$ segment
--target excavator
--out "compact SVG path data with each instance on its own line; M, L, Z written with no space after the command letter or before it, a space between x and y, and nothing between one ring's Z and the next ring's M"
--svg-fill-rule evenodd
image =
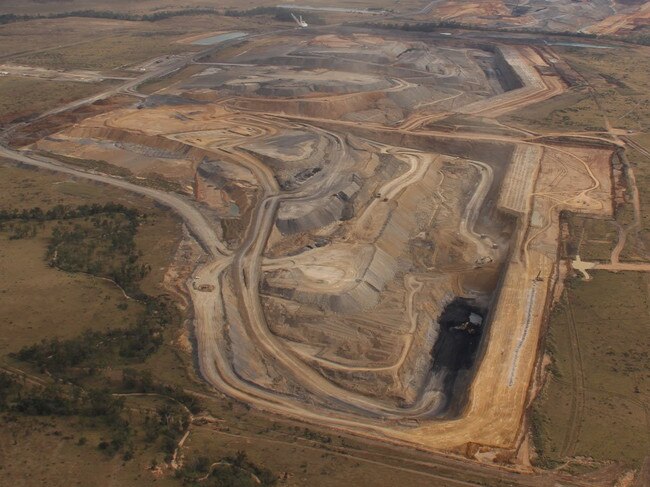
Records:
M307 22L304 21L301 15L297 18L292 12L291 15L291 16L301 29L302 28L307 28L308 26Z

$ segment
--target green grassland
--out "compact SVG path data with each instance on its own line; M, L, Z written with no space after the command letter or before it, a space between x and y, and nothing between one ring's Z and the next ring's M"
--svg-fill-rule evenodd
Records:
M599 115L597 106L585 87L573 89L544 102L526 107L525 110L517 111L500 119L508 124L521 126L532 130L543 129L558 131L569 129L575 131L606 131L602 116Z
M551 314L545 350L553 358L545 386L533 405L531 416L538 464L545 467L561 467L576 472L588 466L590 460L565 463L568 459L579 458L593 459L599 465L612 460L637 469L650 451L648 403L650 399L650 359L646 344L650 319L650 277L647 273L590 271L593 279L587 282L575 277L567 281L565 292ZM606 132L605 115L613 128L629 131L629 137L645 148L650 142L647 133L650 128L650 95L647 89L647 80L650 76L650 60L645 50L624 48L605 50L553 47L584 78L582 84L557 97L503 118L506 122L542 132ZM562 259L573 258L577 253L585 260L607 262L618 238L617 225L628 229L634 220L633 206L629 202L617 209L615 222L568 214L563 220L568 231L560 246ZM626 155L635 174L641 201L642 228L628 232L627 243L621 256L622 260L646 260L650 231L650 160L640 151L628 146Z
M113 85L114 81L106 81L99 83L87 83L52 81L33 78L28 78L12 76L2 76L0 80L0 125L18 118L34 116L65 103L97 93L104 91Z
M617 240L617 232L614 221L588 218L577 215L567 215L565 219L568 228L569 234L561 247L562 252L561 255L563 259L573 259L579 254L582 260L591 261L601 261L605 262L609 261L611 254Z
M607 115L612 126L619 129L647 131L650 127L650 94L647 89L647 81L650 76L650 58L643 48L618 47L613 49L589 49L554 46L559 56L584 78L580 83L565 93L551 99L505 116L501 120L533 129L587 131L605 131L603 114Z
M589 282L571 281L551 317L547 348L553 360L550 376L533 410L533 425L536 446L540 455L539 463L546 466L555 466L564 462L567 457L581 456L600 461L617 460L631 467L639 467L650 448L647 410L650 399L650 353L647 348L647 326L650 321L650 279L646 274L629 272L616 274L597 270Z
M103 38L91 43L84 43L57 49L23 55L17 60L22 64L53 69L81 69L104 70L118 69L136 64L161 55L175 54L191 50L197 50L196 46L177 44L172 42L179 37L179 32L165 33L155 33L145 32L139 35L134 34Z

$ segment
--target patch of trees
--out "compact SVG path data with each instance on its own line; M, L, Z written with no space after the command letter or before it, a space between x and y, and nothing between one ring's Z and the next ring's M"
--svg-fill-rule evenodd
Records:
M30 20L31 16L27 15L4 14L3 14L1 15L0 16L0 24L5 24L19 21Z
M166 403L157 408L155 414L147 414L144 419L143 427L144 431L144 439L149 444L157 443L159 447L166 455L165 461L170 462L180 440L189 426L190 422L190 417L185 409L180 405Z
M74 207L61 205L45 210L38 207L27 209L0 210L0 225L12 225L14 233L9 238L20 238L28 232L33 236L36 225L49 221L58 221L52 232L47 249L46 256L51 265L69 272L83 272L111 279L132 297L144 304L144 310L132 326L102 331L87 331L74 338L63 340L56 337L22 349L15 355L18 359L34 364L43 370L61 373L72 367L83 367L93 370L113 361L131 362L144 360L158 349L162 343L165 329L179 320L179 312L171 299L164 295L152 297L139 290L139 282L150 270L148 265L139 263L141 253L136 249L135 238L139 224L146 216L135 209L116 203L82 205Z
M226 456L215 462L211 462L208 457L200 456L186 463L177 473L177 477L181 479L185 485L196 486L221 487L241 487L272 486L276 484L278 478L269 469L259 466L248 459L246 452L238 450L235 455Z
M155 381L150 371L147 370L139 371L129 368L125 368L122 372L122 386L126 392L147 393L153 393L170 398L186 407L191 413L195 414L201 411L202 407L201 403L197 397L187 393L179 386L174 386Z
M138 281L147 272L138 262L140 255L135 246L135 238L139 224L145 216L136 210L119 204L110 203L103 205L57 206L50 209L0 210L0 224L42 225L46 222L54 222L46 257L56 266L71 272L81 271L111 277L143 305L144 309L132 324L101 331L88 330L70 339L52 338L23 348L11 356L17 359L34 365L58 380L56 384L45 387L26 385L5 374L0 374L0 409L14 414L68 416L99 418L111 431L98 445L99 449L110 456L122 451L125 461L134 457L134 440L143 435L148 443L154 442L170 459L180 439L189 425L190 413L202 410L199 401L179 387L154 381L150 373L125 369L122 386L117 388L119 392L150 393L163 397L169 404L161 406L153 414L147 410L143 419L134 426L130 424L122 407L124 401L107 390L85 389L81 386L89 375L97 374L107 365L142 363L163 345L165 330L180 321L180 313L174 301L166 295L150 296L139 290Z
M110 278L128 294L138 294L137 284L150 270L149 266L138 262L140 255L136 250L135 239L139 222L137 214L126 215L115 213L95 215L83 221L72 224L59 224L52 230L46 256L51 265L68 272L83 272L98 276Z
M641 32L643 33L633 33L623 37L623 41L642 45L650 46L650 34ZM610 38L612 37L607 37Z
M150 14L138 14L110 11L84 10L48 14L30 15L24 15L6 14L0 15L0 24L39 19L55 19L73 17L108 19L132 21L141 21L154 22L180 16L203 15L219 15L219 11L212 8L185 8L185 9L161 11Z
M0 226L9 228L12 232L9 239L32 237L36 234L36 227L33 222L59 221L59 223L52 231L46 256L51 265L68 272L83 272L113 280L128 294L141 297L137 284L150 270L149 266L138 262L140 255L135 246L135 238L139 224L146 217L136 210L116 203L108 203L103 205L97 204L73 207L58 205L46 211L38 207L27 209L0 210Z
M123 399L113 397L108 391L95 389L85 390L76 386L64 386L57 384L53 384L44 387L38 386L21 391L12 406L12 410L30 415L44 415L67 416L71 415L106 418L110 423L115 423L123 409Z
M440 21L421 23L401 23L359 22L353 22L346 24L357 27L398 30L421 32L433 32L439 29L449 28L450 29L454 28L478 31L488 31L506 33L531 33L549 36L571 37L580 38L598 39L644 45L650 45L650 35L644 32L636 32L622 36L612 35L600 35L591 33L572 31L552 31L536 28L503 28L472 24L469 24L453 21L442 20Z
M92 216L100 214L110 214L119 213L125 216L129 219L137 219L141 214L135 209L116 203L109 202L105 204L80 205L75 207L64 205L57 205L46 211L38 207L27 209L0 209L0 222L12 220L33 221L38 221L67 220Z
M459 22L442 20L442 21L419 23L378 23L368 22L350 23L349 25L360 27L422 32L433 32L442 28L454 28L479 31L489 31L505 33L531 33L549 36L571 37L578 38L598 39L644 45L650 45L650 35L642 32L629 34L624 36L608 35L600 35L591 33L574 31L552 31L536 28L502 28L471 24L467 24Z
M107 389L84 389L75 385L67 384L52 384L45 386L29 386L6 373L0 371L0 411L31 416L76 416L90 418L97 420L110 429L110 439L101 441L98 447L102 450L111 455L126 447L128 452L132 449L131 440L134 433L130 424L122 416L124 409L124 399L112 395Z
M5 230L9 232L9 240L19 240L27 238L31 238L35 237L38 231L38 224L27 222L18 221L20 222L10 222L7 224L0 223L0 231L5 231Z
M199 401L179 388L153 381L149 372L137 372L128 368L124 373L124 384L126 388L134 391L144 389L145 393L155 392L167 401L158 407L154 412L147 410L141 421L134 426L124 418L126 412L124 395L116 395L107 389L86 388L70 383L58 383L45 386L32 385L7 373L0 371L0 411L28 416L74 416L92 418L92 425L97 420L111 431L109 437L101 440L97 446L102 451L111 456L121 451L125 460L133 458L134 440L140 436L148 445L153 444L166 455L166 461L170 462L180 439L185 433L190 424L191 417L188 411L197 412L202 408ZM85 440L80 439L80 446Z
M76 337L68 339L50 338L30 346L24 347L14 355L19 360L33 364L42 370L57 374L66 373L70 368L83 367L90 373L108 364L141 362L159 349L163 342L163 332L171 324L178 320L178 312L173 302L165 296L149 297L145 300L145 310L133 326L103 331L94 331L88 330Z
M595 34L582 32L560 31L551 31L535 28L501 28L479 25L462 23L456 21L440 20L442 21L414 23L384 23L368 22L350 23L349 25L360 27L397 30L421 32L433 32L441 28L454 28L481 31L490 31L508 33L530 33L543 34L553 36L565 36L587 38L597 38L601 37Z
M308 439L322 443L328 444L332 441L330 436L326 435L313 431L308 428L304 428L303 432L303 436Z
M244 10L228 9L224 12L224 16L237 17L248 17L266 15L276 15L283 11L287 10L276 7L263 6L259 6L251 9ZM289 20L293 21L289 14Z

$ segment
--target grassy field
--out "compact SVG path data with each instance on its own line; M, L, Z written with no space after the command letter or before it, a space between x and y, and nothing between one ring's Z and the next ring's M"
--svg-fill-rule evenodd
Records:
M161 55L174 54L196 49L196 46L177 44L172 42L179 37L179 32L157 34L149 32L145 32L140 35L135 34L98 39L96 42L80 44L53 50L23 55L18 59L21 64L43 67L53 69L81 69L106 70L117 69L133 65Z
M503 117L504 121L525 126L532 129L588 131L605 131L605 126L603 115L607 115L612 126L619 129L647 131L650 127L650 95L647 89L647 80L650 76L650 58L643 48L588 49L554 46L554 50L576 70L584 79L582 85L574 87L561 95Z
M36 115L70 101L104 91L115 82L108 81L97 83L62 82L11 76L0 77L0 124L10 122L14 119Z
M3 421L3 426L0 430L0 458L3 458L0 473L0 484L5 485L12 485L16 479L21 479L18 485L25 486L63 487L74 486L84 487L89 485L104 486L114 485L127 486L143 485L168 486L176 486L180 485L176 479L153 475L148 469L150 460L156 455L142 445L135 460L125 462L121 456L110 457L96 447L110 432L101 423L86 419L47 416L29 417L16 416L11 422Z
M614 129L622 129L628 133L621 136L624 140L630 140L641 147L627 146L626 154L635 175L641 203L641 225L628 233L621 259L625 261L650 261L650 155L650 94L647 88L647 81L650 77L650 56L647 49L619 48L606 50L573 48L555 46L554 48L584 79L583 85L572 89L566 93L540 104L534 105L504 118L507 122L525 126L534 130L553 131L605 131L605 117ZM580 233L586 230L585 239L593 241L581 251L582 259L606 260L608 248L616 241L611 222L589 222L582 218L573 218L574 222L578 222ZM617 221L624 228L630 227L634 219L633 205L629 204L618 212Z
M585 77L597 95L597 99L613 127L633 132L628 137L646 149L650 148L650 95L647 88L647 81L650 77L650 57L645 49L629 50L608 50L604 52L578 51L574 49L562 49L559 53L578 71ZM641 227L629 233L625 248L621 256L623 260L633 260L650 261L650 157L633 148L629 148L626 153L635 173L640 197L642 222Z
M621 255L622 259L626 260L641 261L650 261L650 156L639 150L633 149L627 151L627 157L634 170L639 195L641 211L641 223L640 227L629 233L626 244ZM647 153L650 148L650 133L645 133L630 136L630 139L640 145Z
M10 240L10 231L0 232L0 267L3 277L0 299L0 355L4 356L43 338L56 336L68 338L76 335L87 329L99 330L131 324L142 310L142 304L124 297L123 292L110 282L85 274L64 272L48 266L44 258L53 223L45 222L39 226L36 237ZM152 270L143 283L145 290L154 294L163 293L162 276L179 241L181 223L168 212L158 208L150 201L127 194L114 191L103 186L64 178L46 173L4 165L0 165L0 209L23 209L38 206L45 210L59 204L74 205L113 201L140 208L150 216L141 226L136 237L137 246L144 251L143 261L150 265Z
M65 18L31 20L0 25L0 62L45 67L56 69L90 69L110 70L139 63L158 56L198 50L202 47L176 41L199 34L220 31L236 30L244 28L263 30L274 28L267 19L247 19L206 14L170 18L153 22L71 17Z
M121 0L75 0L59 1L27 0L4 0L3 5L3 11L8 13L25 14L32 14L36 11L43 13L56 13L92 9L103 11L109 10L111 11L141 13L162 10L173 10L177 8L208 7L223 9L229 8L240 9L246 9L258 6L274 6L278 3L273 0L257 0L244 4L235 0L224 0L216 4L202 0L185 0L179 5L159 0L140 0L136 2ZM397 5L394 0L331 0L325 5L352 8L398 8L404 11L411 11L422 7L423 3L412 0L403 0Z
M534 408L533 419L536 445L541 456L540 463L547 466L559 466L566 458L575 456L590 457L597 461L616 460L632 467L638 467L650 450L650 442L647 409L650 402L650 356L647 346L647 326L650 321L650 277L643 273L613 273L595 271L591 282L572 281L552 314L546 349L553 359L550 376Z
M507 123L522 126L533 130L542 129L561 131L565 130L582 131L605 131L605 125L602 117L599 113L596 105L586 88L575 88L570 91L539 104L532 105L524 109L502 117L501 120Z
M9 354L48 338L72 339L89 330L100 331L133 326L143 313L144 304L127 298L119 288L109 281L86 274L65 272L48 265L44 258L52 228L57 222L38 223L36 236L11 240L10 223L0 232L0 272L3 276L0 294L0 366L21 369L35 377L36 381L47 383L51 379ZM97 445L115 433L103 421L82 417L13 415L8 417L0 415L2 426L0 484L4 484L12 478L23 477L26 485L70 485L69 471L74 470L79 485L86 485L99 474L108 485L119 469L118 485L133 485L142 475L142 465L136 461L125 463L121 456L109 455L97 449ZM141 283L141 289L153 295L163 293L162 278L170 263L181 236L180 221L167 211L157 207L152 201L104 186L39 171L0 164L0 209L25 209L37 206L45 210L61 204L71 206L86 204L116 202L137 209L148 216L138 228L136 239L137 249L143 253L141 260L153 269ZM132 410L130 421L137 428L142 421L142 411L159 407L152 398L146 406L130 407L134 399L128 398L127 410ZM142 462L150 462L159 450L136 437L138 457ZM97 387L106 387L109 374L103 378L94 376L79 379ZM166 341L161 350L161 355L169 354L174 345ZM7 445L21 450L21 457L8 454ZM164 486L166 481L149 474L148 480ZM170 330L169 341L179 330Z
M0 25L0 35L2 39L0 46L0 57L4 62L11 58L17 64L19 55L42 50L57 49L65 46L83 43L91 43L105 37L122 34L131 30L130 22L104 19L84 19L82 23L78 19L71 18L67 19L44 19ZM52 36L56 36L57 42L53 45Z
M0 59L17 64L24 64L23 57L28 55L45 57L47 52L59 53L57 57L71 56L77 53L88 58L93 46L108 41L114 43L111 39L123 39L132 35L135 39L145 36L159 40L163 49L177 36L186 36L190 33L213 29L218 25L226 25L233 22L220 17L184 17L185 24L178 17L154 23L111 19L81 18L41 19L0 25ZM114 53L119 53L119 47L112 46ZM101 57L101 52L97 51L97 58ZM56 37L56 43L52 42L52 37ZM71 62L76 61L72 57Z
M631 130L646 131L650 129L650 94L647 89L647 81L650 77L650 57L645 49L622 48L607 50L568 48L564 47L557 50L560 55L565 60L584 77L596 94L598 100L613 127Z
M101 330L126 325L131 325L142 310L142 305L125 298L120 290L111 283L88 275L65 273L47 265L43 258L47 245L47 228L43 228L35 238L15 240L9 240L5 232L0 233L0 272L4 275L0 295L0 356L34 343L35 339L55 337L70 338L88 329Z
M579 254L582 260L591 261L601 261L605 262L609 261L612 252L617 240L617 232L613 220L607 220L587 218L577 215L570 215L565 219L569 230L568 237L562 247L562 258L566 259L573 258Z
M647 273L590 271L593 278L589 283L573 278L552 313L546 343L552 362L548 379L533 408L532 423L539 465L553 468L563 465L568 472L582 472L594 460L593 468L613 459L631 468L639 467L650 449L648 404L650 400L650 360L647 348L647 326L650 321L650 277ZM613 128L629 131L628 137L645 147L650 145L647 133L650 128L650 96L647 89L647 80L650 75L650 63L645 50L624 48L609 50L558 48L557 53L585 78L583 85L555 98L505 117L508 122L544 132L606 131L605 115ZM571 215L566 218L568 234L562 245L562 259L580 255L582 259L607 262L618 237L615 223L627 228L633 221L633 206L628 203L617 212L616 222ZM629 232L621 260L646 260L650 233L650 159L637 150L628 147L626 154L635 173L641 201L642 224L637 238L636 232Z

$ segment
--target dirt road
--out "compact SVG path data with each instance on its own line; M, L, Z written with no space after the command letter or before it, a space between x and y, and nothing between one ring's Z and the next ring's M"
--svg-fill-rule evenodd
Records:
M153 199L175 211L184 221L197 240L211 256L226 255L230 253L226 247L219 239L211 226L197 209L180 196L155 189L137 185L118 178L101 174L82 171L46 158L16 151L0 146L0 156L25 164L74 176L121 188Z

